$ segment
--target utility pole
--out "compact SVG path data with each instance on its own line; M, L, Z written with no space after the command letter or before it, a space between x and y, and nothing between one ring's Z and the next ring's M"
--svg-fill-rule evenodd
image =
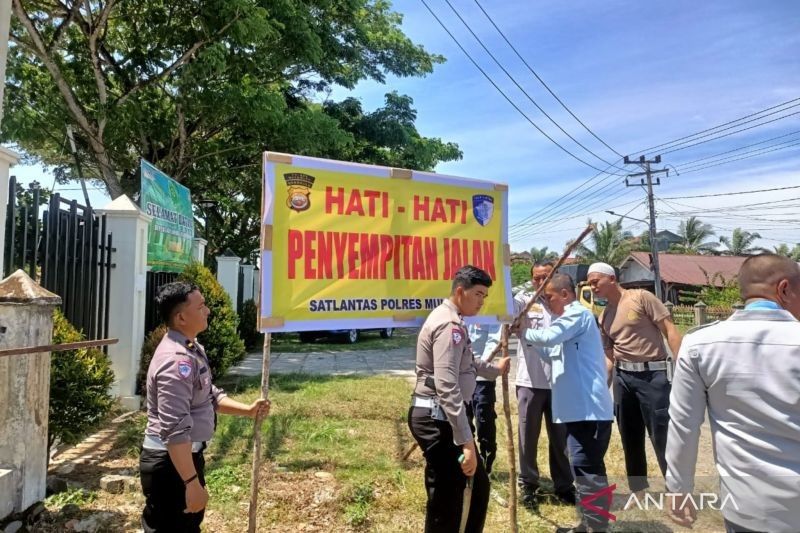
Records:
M654 280L655 295L660 301L664 301L662 291L658 249L656 238L656 227L652 176L655 174L665 173L668 177L669 169L651 170L651 164L661 164L661 156L657 155L653 160L646 160L644 154L637 160L630 160L628 156L624 156L624 164L638 164L644 168L644 172L629 174L625 180L626 186L646 186L649 212L649 230ZM639 177L639 183L629 183L628 179ZM660 185L660 178L657 177L655 185Z

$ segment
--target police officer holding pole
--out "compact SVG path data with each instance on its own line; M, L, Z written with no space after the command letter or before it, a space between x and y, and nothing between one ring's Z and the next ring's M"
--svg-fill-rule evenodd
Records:
M248 405L232 400L212 384L209 361L202 346L196 342L196 336L207 328L209 311L202 294L196 286L183 282L173 282L162 287L156 300L162 317L169 328L156 350L147 372L147 423L140 459L141 484L146 501L142 516L142 525L145 533L158 532L176 533L199 532L209 495L205 488L203 451L214 432L217 412L260 419L269 413L269 400L259 399Z
M408 418L409 427L426 460L425 477L427 497L425 532L479 532L483 530L489 497L489 479L476 451L471 420L473 415L471 401L476 384L476 374L492 378L509 371L510 360L506 357L493 364L474 358L467 333L462 317L477 315L493 282L486 272L468 264L457 271L453 280L450 296L428 316L420 331L417 344L416 365L416 383Z

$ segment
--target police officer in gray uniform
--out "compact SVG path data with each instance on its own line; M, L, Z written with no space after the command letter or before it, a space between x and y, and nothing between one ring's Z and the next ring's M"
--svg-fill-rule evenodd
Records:
M477 374L492 378L509 371L509 358L504 358L493 364L474 358L466 328L461 316L475 316L479 311L493 281L484 270L469 265L459 269L454 278L450 297L430 313L421 329L417 342L416 369L417 380L408 417L409 427L426 460L425 481L428 496L426 512L425 532L459 532L463 514L467 532L481 532L483 528L489 497L489 480L476 450L471 424L472 414L471 401L475 387ZM470 499L465 501L465 490L470 485L472 489Z
M269 400L257 400L249 405L234 401L212 384L209 362L202 346L194 338L206 329L209 310L202 295L196 286L181 282L173 282L162 287L157 298L160 314L169 328L156 350L147 372L147 424L140 459L141 484L146 501L142 516L142 525L145 532L199 532L208 497L205 487L203 450L214 432L217 412L255 418L267 416L270 407Z

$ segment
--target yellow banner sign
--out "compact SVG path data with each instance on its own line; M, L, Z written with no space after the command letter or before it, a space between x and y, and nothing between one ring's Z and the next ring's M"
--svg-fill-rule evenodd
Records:
M449 295L453 276L459 268L470 263L486 271L494 281L477 323L494 323L511 312L509 252L507 242L507 186L489 182L428 173L267 152L264 157L264 187L262 229L261 331L296 331L420 326L427 314Z

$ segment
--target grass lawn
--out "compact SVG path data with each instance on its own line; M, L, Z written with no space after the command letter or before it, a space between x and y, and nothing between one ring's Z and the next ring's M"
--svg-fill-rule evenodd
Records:
M314 376L291 374L272 376L270 394L274 411L263 427L264 457L259 505L259 532L331 531L418 532L423 530L425 496L423 484L423 458L417 449L405 463L400 458L413 442L405 421L411 385L407 380L394 377ZM210 532L246 532L251 468L252 424L248 419L220 416L216 434L206 455L207 463L206 477L211 498L203 529ZM83 512L113 511L121 515L113 531L134 531L143 500L139 493L108 495L88 482L90 494L63 496L79 504ZM502 411L498 420L499 457L493 475L493 492L485 529L488 533L508 531L508 511L497 499L508 499L508 464ZM518 506L520 532L550 531L574 523L575 508L544 503L537 514ZM667 532L679 529L656 511L614 511L617 516L613 531ZM114 453L108 455L117 468L137 469L137 455L144 422L141 415L122 428ZM605 462L613 482L624 483L624 467L619 439L615 432ZM229 385L227 391L239 401L250 402L258 396L258 379L241 380L236 390ZM720 517L703 513L694 531L722 530ZM544 476L549 476L545 436L540 441L540 466ZM64 503L50 498L47 510L54 510ZM108 471L108 465L100 463L98 476ZM512 398L512 407L516 426L516 409ZM59 524L47 531L61 531Z
M272 335L271 348L272 353L300 353L323 352L339 352L357 350L388 350L400 348L410 348L416 345L418 330L411 328L400 328L394 330L393 337L384 340L377 331L360 332L360 337L357 343L351 345L345 341L343 336L331 336L318 339L314 342L301 342L298 333L281 333Z

